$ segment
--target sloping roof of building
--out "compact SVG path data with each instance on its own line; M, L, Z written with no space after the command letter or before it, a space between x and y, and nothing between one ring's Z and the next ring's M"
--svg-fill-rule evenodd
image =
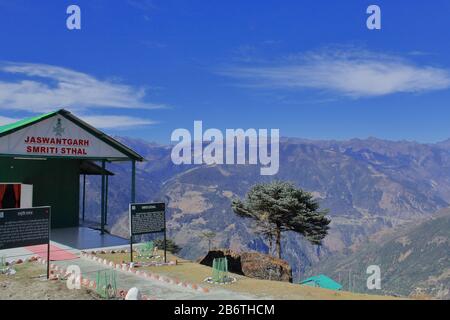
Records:
M58 112L52 112L28 118L27 118L8 124L1 126L0 127L0 136L2 136L14 131L22 128L27 126L28 125L36 123L40 121L56 114Z
M313 276L306 279L300 282L299 284L312 286L324 288L332 290L341 290L343 286L332 279L322 274L321 275Z
M42 115L32 117L20 120L16 122L6 125L0 126L0 137L7 135L24 128L56 115L59 115L66 118L93 135L97 138L101 140L130 158L131 160L142 161L145 159L136 152L131 149L118 141L92 126L85 122L68 111L64 109L61 109L56 111L47 113Z

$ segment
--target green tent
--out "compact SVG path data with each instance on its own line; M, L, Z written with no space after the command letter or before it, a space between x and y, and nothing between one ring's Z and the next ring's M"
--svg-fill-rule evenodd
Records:
M342 289L342 285L336 282L332 279L322 274L321 275L313 276L302 281L299 284L328 289L333 290L340 290Z

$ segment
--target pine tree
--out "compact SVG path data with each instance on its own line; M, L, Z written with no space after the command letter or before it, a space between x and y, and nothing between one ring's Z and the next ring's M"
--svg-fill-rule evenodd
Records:
M313 244L320 245L322 241L328 232L330 220L326 216L329 210L321 210L318 202L310 193L296 187L292 183L280 181L275 181L267 184L258 184L252 187L246 196L245 200L236 199L232 201L232 208L235 213L241 217L254 219L257 224L257 232L266 237L271 244L273 237L275 240L277 257L281 258L281 233L287 231L292 231L302 235Z

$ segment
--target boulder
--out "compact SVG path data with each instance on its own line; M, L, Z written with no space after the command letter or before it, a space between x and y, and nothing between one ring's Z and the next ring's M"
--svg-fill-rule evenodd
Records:
M125 300L142 300L142 297L140 292L138 288L134 287L130 289L129 288L128 292L125 297Z
M213 263L214 258L219 258L226 257L228 262L228 271L234 273L253 278L279 281L292 282L292 272L291 268L287 262L281 259L265 254L254 252L244 252L240 253L227 249L219 249L215 250L209 251L207 255L198 262L201 264L206 265L211 267Z

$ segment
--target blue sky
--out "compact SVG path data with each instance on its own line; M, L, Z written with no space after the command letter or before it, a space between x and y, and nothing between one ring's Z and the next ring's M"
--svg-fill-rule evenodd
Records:
M66 1L0 0L0 123L64 107L111 134L132 136L163 143L169 143L171 132L178 127L192 129L194 120L202 120L205 128L279 128L282 136L322 139L341 139L375 137L397 140L403 139L432 142L450 138L450 2L443 0L425 2L400 0L396 1L214 1L78 0ZM66 8L73 3L81 7L82 29L69 31L66 27ZM372 3L381 7L382 29L371 31L366 28L366 9Z

